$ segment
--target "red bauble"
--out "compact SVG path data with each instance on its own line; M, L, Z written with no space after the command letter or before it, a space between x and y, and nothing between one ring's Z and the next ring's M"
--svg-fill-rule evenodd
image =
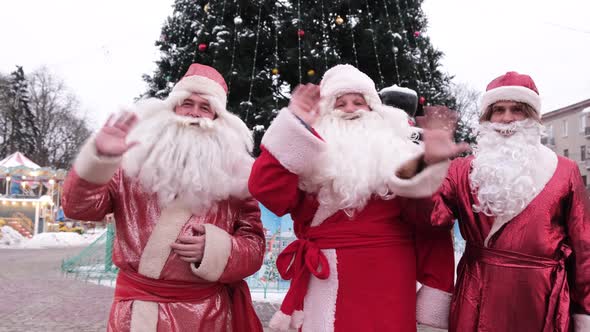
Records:
M420 31L415 31L414 34L415 37L419 37L421 35Z
M206 51L207 49L207 44L203 43L202 43L198 45L198 50L202 52Z
M303 29L299 29L297 33L299 37L303 37L305 35L305 31Z
M419 99L419 101L420 105L424 105L426 101L426 100L422 95Z

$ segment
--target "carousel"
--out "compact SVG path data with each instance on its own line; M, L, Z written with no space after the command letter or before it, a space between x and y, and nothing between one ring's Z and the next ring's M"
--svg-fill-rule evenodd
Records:
M0 196L0 226L6 225L10 226L26 237L31 237L39 233L50 231L59 231L60 225L56 218L57 213L60 209L59 205L62 185L66 174L65 170L41 167L18 151L0 161L0 178L4 186L4 194Z

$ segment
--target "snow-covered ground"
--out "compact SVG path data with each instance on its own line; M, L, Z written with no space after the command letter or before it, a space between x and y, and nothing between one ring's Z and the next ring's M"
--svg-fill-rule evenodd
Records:
M107 230L104 229L81 235L74 232L49 232L37 234L30 239L24 237L9 226L5 226L1 227L2 237L0 240L0 248L25 249L59 248L85 246L93 242Z
M286 290L285 292L267 292L265 297L264 291L260 290L256 289L258 290L251 290L251 296L253 301L261 302L265 302L276 303L280 304L283 300L286 294Z

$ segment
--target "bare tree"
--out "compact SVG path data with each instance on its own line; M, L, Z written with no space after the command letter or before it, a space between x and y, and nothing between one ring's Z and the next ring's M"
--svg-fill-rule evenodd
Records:
M451 91L455 98L456 102L456 110L459 115L459 124L456 133L456 140L471 143L475 142L475 136L474 129L479 120L479 101L481 94L481 92L472 88L466 84L462 83L457 84L452 84Z
M89 137L91 132L87 125L86 120L79 115L79 101L66 87L62 81L51 75L46 68L42 68L29 75L30 107L35 117L40 134L35 139L35 153L30 157L42 166L51 166L59 168L68 168L83 142Z

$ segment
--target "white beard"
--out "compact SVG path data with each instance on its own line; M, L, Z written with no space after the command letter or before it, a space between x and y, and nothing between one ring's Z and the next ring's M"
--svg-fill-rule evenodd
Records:
M127 176L137 179L145 191L157 194L160 207L165 207L173 201L183 207L188 208L195 214L206 213L215 203L232 197L243 198L248 196L247 183L253 161L249 151L251 147L251 137L246 126L234 115L225 114L214 120L189 118L176 115L168 108L154 110L154 104L164 106L161 102L153 101L144 107L144 116L128 136L127 142L140 142L124 155L123 168Z
M319 203L338 210L343 209L349 214L362 209L374 193L384 199L394 198L388 185L396 170L401 164L417 154L421 147L416 141L418 129L409 126L407 116L403 111L385 106L371 111L359 110L351 115L335 110L323 115L314 127L327 144L327 150L314 167L313 174L301 176L300 186L304 191L317 193ZM348 120L359 115L358 119Z
M538 194L541 188L535 187L535 169L540 166L535 164L541 151L540 139L543 132L543 126L532 118L507 124L485 122L480 125L477 141L477 146L474 150L475 158L472 163L472 170L469 176L471 190L477 197L479 204L473 206L474 212L481 212L486 215L498 217L505 216L511 216L521 211L529 203L530 199ZM495 130L505 131L513 134L509 136L504 136Z

